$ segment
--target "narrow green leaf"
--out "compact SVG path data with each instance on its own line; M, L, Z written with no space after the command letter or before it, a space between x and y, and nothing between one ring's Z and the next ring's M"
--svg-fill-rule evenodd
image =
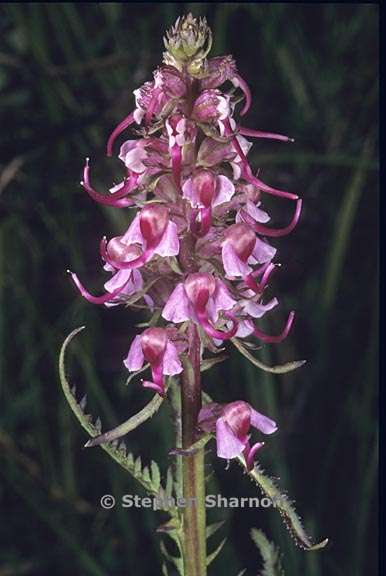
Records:
M227 538L224 538L220 543L216 549L212 553L208 555L206 561L206 565L209 566L215 559L221 551L226 542Z
M141 410L139 412L117 427L90 440L85 445L85 447L91 447L99 445L103 443L111 442L127 434L142 424L154 415L159 409L164 399L161 395L156 394L148 404Z
M201 362L201 372L207 371L208 370L213 367L213 366L222 362L228 358L228 357L229 356L224 354L213 358L206 359Z
M208 539L213 535L225 524L225 520L221 521L220 521L207 526L206 531L206 538Z
M238 339L232 338L231 340L234 345L240 352L243 355L253 364L264 371L277 374L281 374L289 372L294 370L302 366L306 363L306 360L294 361L286 363L282 365L268 366L258 359L253 356L241 343Z

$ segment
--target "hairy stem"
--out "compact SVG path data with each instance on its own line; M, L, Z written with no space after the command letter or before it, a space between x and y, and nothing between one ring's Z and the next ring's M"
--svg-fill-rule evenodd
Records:
M204 447L193 454L182 458L183 464L183 495L186 501L186 506L183 511L184 551L184 560L185 576L206 576L206 539L205 486L204 463ZM200 341L196 325L192 324L189 328L189 351L184 363L184 371L182 377L181 397L182 417L182 449L189 449L197 440L197 419L201 404L200 363Z

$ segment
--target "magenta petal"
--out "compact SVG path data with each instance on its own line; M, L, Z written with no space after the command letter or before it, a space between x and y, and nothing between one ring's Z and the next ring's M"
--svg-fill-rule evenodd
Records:
M178 353L175 346L172 342L168 341L163 358L163 374L172 376L173 375L178 374L182 372L183 368L178 356Z
M178 231L177 226L173 221L169 221L160 242L155 249L154 252L159 255L164 257L169 256L174 256L178 255L179 251L179 246Z
M275 255L278 250L265 242L256 237L256 241L254 249L251 255L256 259L258 263L263 263L271 261Z
M140 214L137 214L131 223L129 227L121 239L122 242L129 245L130 244L138 243L143 245L143 237L140 228Z
M246 461L247 469L250 470L253 468L255 454L264 446L264 442L257 442L246 452L245 457Z
M245 207L246 212L257 222L264 223L268 222L270 220L270 216L264 211L259 208L254 203L249 200L248 200Z
M130 286L131 282L129 282L132 272L131 270L121 270L114 274L111 279L104 284L105 290L111 293L115 291L118 287L124 285L122 284L127 284L124 289L125 294L129 294L128 289Z
M265 313L273 308L278 305L278 301L275 297L266 304L260 304L255 302L251 300L245 300L243 303L243 311L250 316L257 318L261 318Z
M229 202L235 193L235 189L234 185L230 179L220 174L217 178L216 195L212 203L212 206L215 207L223 203Z
M242 453L245 447L245 443L238 439L230 427L223 418L219 418L216 423L216 432L217 452L217 456L222 458L229 459L233 458L237 456Z
M145 380L143 381L142 382L142 386L145 388L149 388L155 390L159 395L164 396L165 396L165 391L164 387L152 381L149 381Z
M126 129L132 124L134 120L133 113L130 113L125 119L118 124L111 134L108 140L107 145L107 155L110 156L112 155L112 151L113 145L117 137Z
M182 196L189 201L192 206L192 207L196 207L200 206L199 195L198 197L197 190L195 191L192 184L192 179L190 178L185 181L185 182L182 187Z
M179 323L188 320L192 318L192 316L188 298L187 298L183 284L179 283L170 295L162 312L162 317L167 320L175 323Z
M229 241L225 241L222 248L222 260L224 269L227 275L234 277L243 277L250 273L252 269L247 263L242 261L237 255L231 244Z
M254 327L252 322L248 320L243 320L239 321L238 329L236 333L236 337L243 338L245 338L251 335L254 331Z
M134 338L134 339L131 345L127 356L124 361L125 367L130 371L134 371L139 370L142 368L144 361L144 357L141 344L141 336L139 335Z
M235 306L236 302L230 295L228 290L222 281L216 279L216 288L213 294L209 299L207 306L207 310L209 318L214 322L216 322L220 313L218 312L230 310Z
M251 425L260 431L265 434L271 434L275 432L278 428L277 423L252 408L251 409Z

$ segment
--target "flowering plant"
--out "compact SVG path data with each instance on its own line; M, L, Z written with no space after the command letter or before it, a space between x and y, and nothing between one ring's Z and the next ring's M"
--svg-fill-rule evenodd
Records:
M86 446L100 445L153 495L182 495L186 499L193 498L196 506L168 509L171 520L160 528L178 544L179 556L173 556L163 547L166 559L163 574L167 573L167 561L174 563L180 574L203 576L218 550L208 556L206 548L204 445L215 437L217 457L237 461L267 496L272 499L299 545L308 550L323 547L325 542L312 546L289 500L255 462L256 453L264 446L261 440L251 443L252 428L266 436L276 432L278 424L241 398L221 406L201 390L201 372L225 358L220 354L228 340L259 368L272 372L285 372L299 367L304 362L293 362L283 366L268 367L250 353L255 341L263 343L279 343L287 337L295 318L291 310L280 334L267 334L259 324L261 318L279 305L277 298L267 298L267 290L275 265L276 249L269 239L287 235L294 229L300 217L302 202L297 195L268 185L254 173L247 157L252 145L248 138L272 139L284 142L292 141L287 136L245 128L237 119L238 104L243 103L239 116L245 116L251 105L251 93L231 56L207 58L212 42L211 32L205 19L196 19L190 14L179 19L166 35L163 63L153 74L153 79L134 91L135 109L114 129L107 142L107 155L112 156L120 136L130 128L137 137L121 143L118 156L125 168L125 178L105 194L98 192L91 183L89 159L85 162L82 186L95 202L127 210L133 216L126 230L109 240L103 237L99 246L104 271L109 275L102 295L92 295L74 272L69 273L82 296L92 303L108 306L141 304L151 314L147 327L132 340L123 362L131 377L149 371L141 386L154 392L152 400L137 414L113 430L102 433L100 422L93 424L69 387L64 371L64 354L67 344L79 330L73 332L65 342L60 359L62 385L71 407L91 437ZM119 439L151 417L166 399L172 403L177 423L182 421L173 455L179 464L168 469L166 484L161 482L158 464L143 467L140 457L136 461ZM262 203L264 193L288 202L292 215L288 226L278 229L269 225L270 218Z

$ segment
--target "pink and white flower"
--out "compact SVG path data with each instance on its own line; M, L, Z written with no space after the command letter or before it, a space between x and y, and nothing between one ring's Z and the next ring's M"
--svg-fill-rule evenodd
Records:
M146 380L142 382L143 387L153 389L162 396L166 393L164 376L171 376L182 373L183 368L180 361L177 349L170 337L167 329L158 327L153 327L145 330L142 334L135 337L131 345L127 356L124 361L124 364L129 371L133 372L141 370L145 361L150 364L152 375L152 380Z
M252 408L247 402L239 400L228 404L222 405L215 403L208 403L201 409L198 418L198 427L203 431L209 433L215 433L217 446L217 456L228 460L244 454L246 465L249 470L253 468L254 457L256 453L265 443L260 442L250 445L250 433L251 426L266 435L274 433L278 428L276 422Z
M222 281L207 273L194 273L187 276L184 282L178 284L170 295L162 312L162 317L171 322L176 324L190 320L200 324L207 334L213 338L224 339L232 338L235 334L237 330L237 322L232 322L232 326L230 330L224 332L216 329L214 325L218 320L221 312L225 312L233 308L236 302L230 295L225 285Z

